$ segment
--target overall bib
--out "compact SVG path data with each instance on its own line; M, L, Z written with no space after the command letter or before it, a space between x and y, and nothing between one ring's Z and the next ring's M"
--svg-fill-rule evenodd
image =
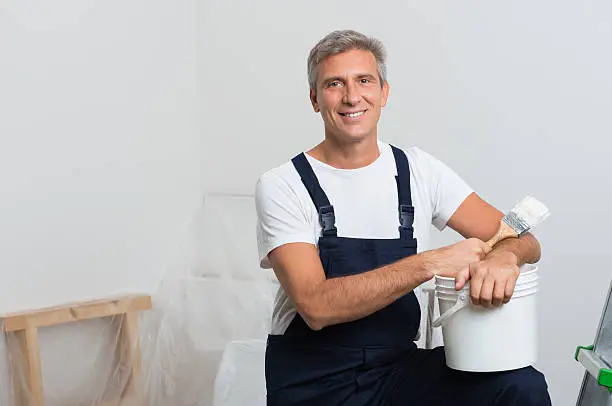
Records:
M310 329L298 312L283 335L269 335L266 352L267 405L272 406L315 406L438 405L492 405L497 403L487 403L483 391L497 398L507 383L502 380L501 390L494 374L484 374L491 379L482 379L483 374L462 374L446 368L442 346L435 350L419 350L414 342L420 325L421 315L418 301L413 290L386 307L359 320L328 326L318 331ZM319 255L327 279L358 274L386 265L417 253L417 242L413 235L414 209L411 196L409 163L403 151L391 145L397 169L398 211L399 239L365 239L338 237L335 223L334 210L303 153L291 159L317 210L322 230L318 241ZM456 400L467 388L479 389L478 396L464 396L465 404ZM505 405L547 405L551 403L525 403L520 397L521 403L499 403ZM439 385L447 391L457 391L446 395L439 389ZM529 374L538 373L531 368Z

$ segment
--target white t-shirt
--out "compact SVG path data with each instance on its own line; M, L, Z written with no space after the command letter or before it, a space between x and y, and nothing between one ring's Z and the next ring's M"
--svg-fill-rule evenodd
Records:
M395 177L397 173L394 156L390 144L378 140L380 156L368 166L351 170L334 168L306 154L307 159L334 209L338 237L385 239L399 238L398 195ZM275 248L288 243L301 242L317 245L321 230L316 209L292 162L288 161L282 165L266 172L258 180L255 191L255 200L257 215L257 237L261 268L272 268L266 255ZM431 155L416 147L404 149L410 165L410 181L412 202L415 209L414 234L418 245L417 252L428 250L431 225L443 230L451 216L472 190L454 171ZM283 334L296 314L295 307L283 289L279 287L274 303L271 334ZM420 289L416 295L420 299Z

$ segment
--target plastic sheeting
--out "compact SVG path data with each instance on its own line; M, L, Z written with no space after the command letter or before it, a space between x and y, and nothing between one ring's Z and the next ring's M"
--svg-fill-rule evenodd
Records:
M121 335L117 332L123 321L121 317L112 317L41 328L39 336L45 398L43 403L48 406L107 405L194 406L265 405L264 357L266 337L269 331L273 300L279 286L272 271L260 269L255 236L256 215L252 197L247 195L209 195L182 235L168 270L157 291L152 294L153 309L139 313L141 372L138 380L129 380L129 369L134 351L122 350ZM28 404L16 399L15 382L27 381L27 368L19 364L19 340L6 333L0 344L0 406L13 406L36 403L31 397ZM434 344L439 340L429 332L421 335L419 345L424 346L427 339ZM121 404L115 401L127 390L132 399ZM431 313L421 295L424 319Z
M266 406L265 377L261 370L264 365L266 340L252 340L236 341L229 343L224 352L215 383L214 396L214 406L242 406L246 405L261 406Z

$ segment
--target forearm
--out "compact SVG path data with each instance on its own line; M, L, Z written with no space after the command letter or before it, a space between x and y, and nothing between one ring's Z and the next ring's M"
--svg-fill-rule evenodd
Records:
M396 262L361 274L327 279L321 282L313 292L313 296L303 308L308 324L314 329L319 329L329 325L356 320L367 316L389 305L432 277L433 273L428 268L425 257L421 254L408 257Z
M494 256L500 254L509 252L515 255L517 260L517 265L521 266L527 263L532 264L537 262L540 260L541 250L539 242L531 233L528 233L519 238L510 238L503 240L495 245L493 249L489 254L489 256Z

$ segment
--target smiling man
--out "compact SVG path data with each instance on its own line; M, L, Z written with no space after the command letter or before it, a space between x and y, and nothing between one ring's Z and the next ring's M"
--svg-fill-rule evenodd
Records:
M501 306L511 298L521 264L538 262L541 253L538 242L530 233L518 239L504 241L491 250L484 242L496 233L502 213L484 201L449 167L417 147L400 148L381 141L376 127L389 95L384 48L379 41L353 31L336 31L323 38L311 51L307 62L311 105L321 115L325 130L322 143L262 175L256 185L257 235L262 268L272 268L281 284L275 301L272 329L266 351L266 376L268 405L391 405L550 406L545 377L531 366L512 371L480 374L455 371L446 367L443 348L418 349L416 343L421 317L417 288L437 274L456 278L458 290L469 280L472 302L484 306ZM441 230L449 226L466 238L459 243L433 250L425 248L431 223Z

